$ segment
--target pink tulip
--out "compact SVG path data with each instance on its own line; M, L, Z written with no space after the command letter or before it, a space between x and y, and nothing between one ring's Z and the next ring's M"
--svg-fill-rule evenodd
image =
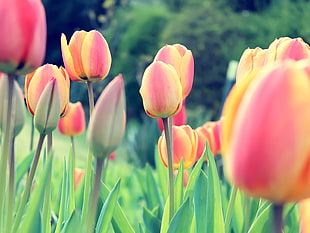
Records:
M79 185L81 182L85 172L84 169L78 168L74 168L74 189L76 190Z
M297 61L288 60L261 71L245 88L241 87L245 82L240 82L241 88L238 83L230 94L224 106L222 131L224 167L228 178L231 182L251 196L264 198L279 203L299 200L310 196L310 171L309 167L310 161L310 126L309 122L310 116L310 76L305 67L310 67L310 61Z
M157 118L165 118L176 115L180 111L182 107L182 87L177 73L173 67L160 61L156 61L151 64L145 71L143 75L140 91L142 97L144 108L147 114L152 117Z
M182 160L183 160L184 164L184 168L192 167L195 162L197 152L198 142L198 137L197 132L193 130L190 126L186 125L181 126L172 126L173 150L173 168L174 170L178 169ZM164 130L158 141L158 151L164 165L168 168L168 159L166 145L165 135Z
M21 1L17 0L4 0L0 2L0 13L1 17L0 26L0 70L5 73L25 74L30 72L42 64L45 55L46 41L46 20L45 11L42 2L39 0L25 0Z
M75 136L80 134L84 132L85 128L85 113L82 105L80 101L75 103L69 103L67 112L65 116L59 120L58 124L58 128L61 134L65 135L66 136Z
M111 64L111 56L108 44L105 39L99 31L93 30L88 32L81 30L83 31L76 31L72 36L68 46L66 36L62 33L61 40L61 45L63 60L67 71L72 81L80 82L84 82L89 81L96 82L104 79L108 74L110 70Z
M181 108L180 112L172 117L172 125L181 126L181 125L185 125L187 120L186 114L185 99L184 99L182 104L182 108ZM157 119L158 126L161 132L162 131L164 130L164 124L162 119L160 118Z
M182 95L184 100L189 94L192 88L193 81L194 75L194 61L193 57L192 52L185 47L185 46L179 44L175 44L173 45L167 45L160 49L157 54L154 60L155 61L161 61L167 64L168 64L172 65L177 72L179 76L182 88Z
M121 142L124 134L126 122L125 95L124 85L122 76L119 75L113 79L104 90L100 96L96 104L92 114L88 128L87 137L87 141L89 145L95 156L101 158L109 156L118 146Z
M258 47L254 49L247 48L243 53L240 59L237 70L236 78L236 82L240 81L241 79L245 77L251 72L256 70L260 68L264 65L265 59L265 57L267 50Z
M26 75L25 84L25 95L27 106L31 114L34 115L36 110L37 105L42 93L49 82L54 78L57 83L59 89L60 99L60 106L61 110L58 116L64 116L66 112L68 106L69 100L69 96L70 80L66 70L61 67L59 69L56 65L47 64L38 68L33 72Z

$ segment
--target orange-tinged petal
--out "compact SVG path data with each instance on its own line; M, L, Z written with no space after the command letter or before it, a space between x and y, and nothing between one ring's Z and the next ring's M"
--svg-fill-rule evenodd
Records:
M152 117L157 118L164 118L175 115L181 110L182 106L182 87L178 76L175 70L172 66L166 64L160 61L158 61L151 64L145 71L142 80L140 91L142 97L144 108L147 114Z
M306 199L301 201L300 204L300 232L303 233L309 233L310 231L310 198L308 198Z
M81 54L82 58L82 62L86 76L93 82L102 80L104 78L108 75L111 65L112 59L111 61L111 56L108 44L102 35L97 31L93 30L86 34L83 44Z

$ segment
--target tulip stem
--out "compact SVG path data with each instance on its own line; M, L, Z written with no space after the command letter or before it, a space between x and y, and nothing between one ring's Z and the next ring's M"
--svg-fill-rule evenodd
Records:
M101 180L102 169L104 165L104 159L102 158L98 158L96 164L95 178L94 182L93 187L91 198L91 204L88 213L87 230L88 233L94 232L95 218L96 218L97 208L99 197L100 186Z
M21 202L19 206L11 232L17 232L20 221L23 214L24 209L27 203L32 185L32 184L39 159L43 143L46 135L44 134L40 134L35 155L33 159L32 164L30 169L29 174L26 181L25 189L22 196Z
M172 131L172 125L171 118L169 117L167 118L163 118L164 128L166 143L167 152L168 158L168 177L169 201L169 223L174 215L174 183L173 164L173 158Z
M75 149L74 136L70 136L72 149L72 166L74 170L75 166L75 157L76 157L75 153Z
M10 153L12 133L12 112L14 108L12 108L13 98L13 88L15 77L16 76L9 76L8 79L8 95L6 100L6 98L0 101L4 101L4 111L0 113L0 114L4 114L3 123L2 121L3 129L3 133L1 153L0 162L0 217L0 232L4 231L3 230L3 216L5 216L3 210L4 212L4 198L6 186L7 176L7 170L8 158Z
M283 204L274 204L272 205L273 213L273 217L274 229L274 233L282 233L283 225Z
M89 113L90 117L94 108L94 97L92 83L91 81L87 81L88 91L89 105L89 109L90 115Z
M225 233L229 233L230 231L230 226L233 210L233 209L235 202L238 189L238 188L235 187L237 186L233 186L231 192L230 198L229 201L225 218Z

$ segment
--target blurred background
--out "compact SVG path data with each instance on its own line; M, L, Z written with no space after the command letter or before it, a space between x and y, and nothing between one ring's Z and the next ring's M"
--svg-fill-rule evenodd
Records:
M127 140L139 144L134 135L138 134L143 143L139 145L139 151L148 148L147 144L154 145L155 136L153 140L148 137L143 137L143 133L149 135L152 128L157 129L156 122L145 115L139 93L140 81L145 68L153 59L158 50L166 44L181 43L193 52L195 63L195 76L193 88L186 102L188 123L194 128L209 120L218 120L221 109L227 69L230 61L239 59L244 49L259 47L266 48L274 39L282 36L297 37L302 37L306 42L310 43L310 0L305 0L65 0L43 0L46 9L48 26L48 34L46 62L59 65L63 64L61 56L60 43L60 37L63 32L69 39L75 30L87 30L96 29L102 32L109 44L112 55L112 65L110 73L107 79L93 86L97 97L107 83L118 74L122 73L126 84L128 127L130 132ZM72 83L71 98L72 103L79 100L87 106L87 86L79 83ZM139 161L143 160L140 153L136 152L140 156Z

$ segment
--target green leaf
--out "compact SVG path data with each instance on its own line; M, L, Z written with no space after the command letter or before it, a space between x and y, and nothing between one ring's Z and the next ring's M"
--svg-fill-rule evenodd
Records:
M159 218L155 215L157 211L155 210L154 212L149 210L145 208L143 210L143 218L145 226L149 232L160 232L160 230L161 222Z
M115 206L113 215L112 219L112 223L114 230L115 233L125 233L123 232L130 233L135 233L134 229L132 227L128 221L128 220L119 204L118 205L118 201ZM100 193L101 198L104 200L107 198L110 192L109 188L103 183L101 186Z
M108 228L112 218L115 206L116 206L119 192L120 188L120 180L118 180L118 181L115 185L106 199L102 207L96 226L96 233L106 233L108 230Z
M163 216L162 214L161 228L160 233L166 233L168 229L169 225L169 206L170 200L169 202L170 198L168 196L164 207Z
M198 221L196 221L196 231L200 233L206 233L207 231L207 187L208 181L207 177L204 172L201 172L198 178L197 183L200 185L196 185L196 186L194 194L194 202L195 216Z
M214 158L208 146L207 148L208 169L207 172L208 177L207 196L208 194L207 201L207 220L208 218L207 227L207 232L209 232L224 233L225 229L224 228L224 221L221 196L221 191L220 182Z
M34 156L34 152L32 152L24 158L19 164L16 169L16 190L20 182L25 175L28 171L29 169Z
M81 230L81 218L80 214L76 211L74 210L71 215L68 219L64 224L63 229L62 227L61 233L72 233L70 232L79 233Z
M163 199L164 201L168 196L168 171L167 167L164 166L163 162L162 162L158 153L158 147L156 144L155 149L155 160L156 168L158 179L159 185Z
M184 176L183 161L182 161L176 177L174 187L174 211L176 212L183 202L184 186Z
M51 176L52 162L53 155L50 155L47 162L44 167L42 174L40 175L36 186L31 194L27 209L25 213L24 217L20 225L19 230L18 232L29 233L37 232L41 232L40 227L41 229L40 224L41 225L39 212L40 208L43 203L45 195L44 196L44 191L49 180Z
M234 207L234 213L232 217L232 221L231 223L234 230L234 232L242 232L244 221L244 208L242 194L238 188L238 190L236 196Z
M189 198L186 199L186 200L179 209L176 213L174 217L172 219L168 229L167 233L189 233L192 225L194 211L192 200Z
M184 198L185 199L193 195L195 186L196 186L197 180L200 174L202 165L204 161L204 156L201 156L201 157L194 167L190 174L188 181L187 188L186 186Z
M264 208L260 213L255 219L252 224L248 232L249 233L258 233L267 232L271 232L273 231L272 214L271 208L271 204L269 204L268 207Z

